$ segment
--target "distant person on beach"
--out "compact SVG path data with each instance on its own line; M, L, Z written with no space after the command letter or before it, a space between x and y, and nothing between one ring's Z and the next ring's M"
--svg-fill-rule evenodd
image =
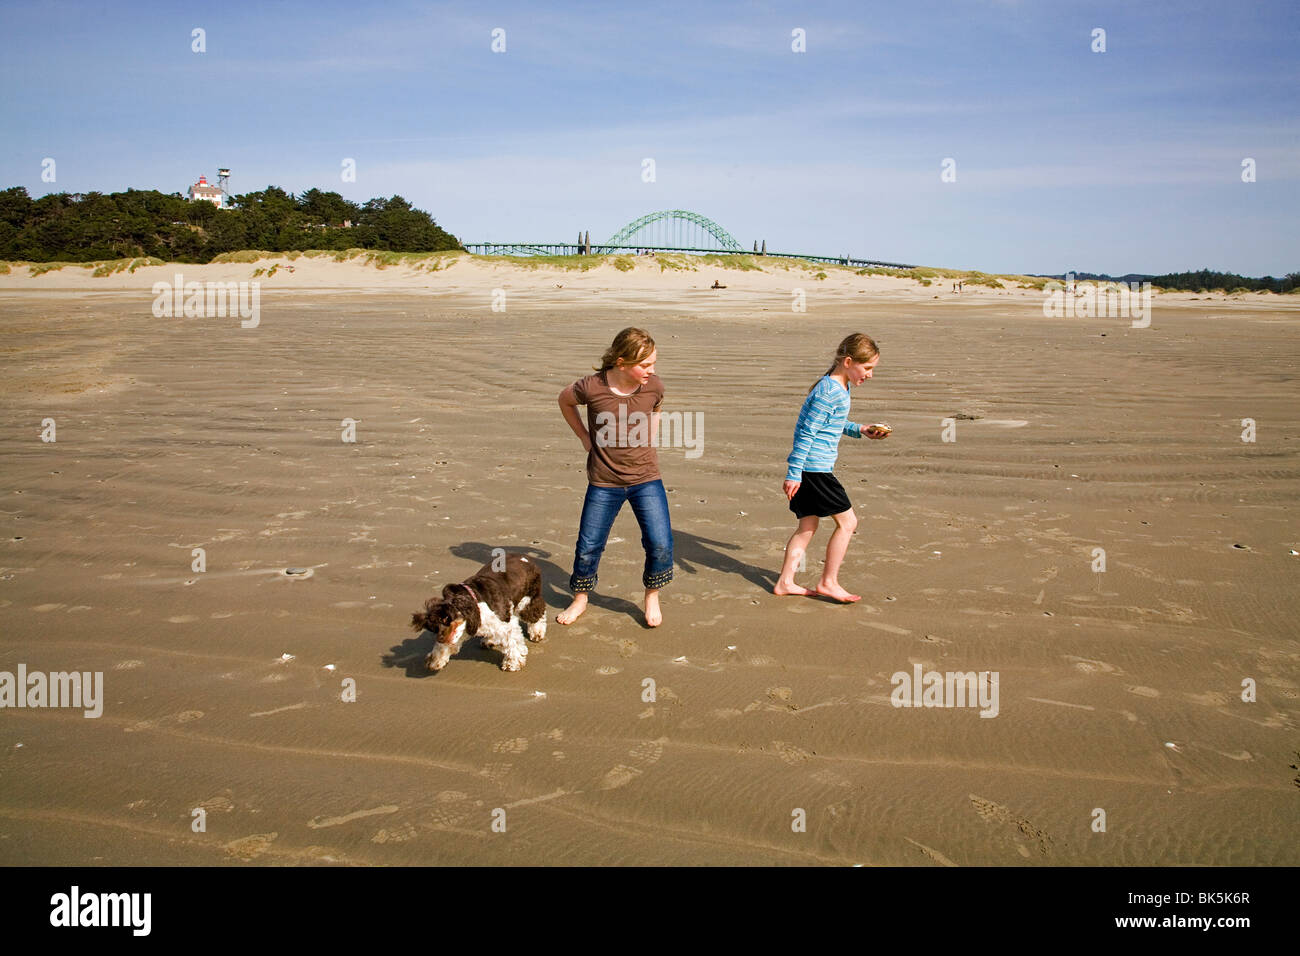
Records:
M783 490L799 523L787 545L783 566L773 592L778 595L805 595L818 594L846 603L860 601L860 595L851 594L840 585L837 576L858 520L846 493L833 473L841 435L885 439L889 432L876 426L864 427L848 420L851 388L870 379L879 360L879 348L867 334L855 333L845 338L838 346L832 366L809 390L798 417ZM837 525L829 540L822 577L814 590L797 585L793 579L819 525L820 517L832 517Z
M569 583L575 599L555 618L559 624L570 624L587 609L588 595L596 586L598 565L616 517L624 502L630 503L641 530L646 555L643 572L645 621L652 628L663 622L657 594L673 577L673 540L667 499L657 460L659 413L665 389L655 370L657 351L653 338L637 327L621 330L603 356L597 373L580 379L561 392L558 400L563 416L587 452L588 485L582 509L573 570ZM577 408L581 405L587 405L585 424Z

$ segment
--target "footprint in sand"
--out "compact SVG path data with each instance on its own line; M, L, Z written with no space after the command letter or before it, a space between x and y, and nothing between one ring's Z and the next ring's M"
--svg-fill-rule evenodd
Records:
M903 837L910 843L919 848L923 855L932 860L940 865L948 867L957 867L958 865L938 851L933 849L910 838Z
M403 843L415 838L417 832L413 824L407 823L397 827L381 829L371 837L371 842L378 844L397 843Z
M199 803L197 806L209 813L227 813L232 812L234 808L234 804L229 796L218 794Z
M606 790L620 788L632 782L646 770L661 759L667 738L660 738L650 741L644 741L627 752L631 762L617 765L605 773L598 785L598 789Z
M790 687L774 687L767 690L767 697L776 704L781 705L792 711L800 709L793 701L793 693Z
M513 766L512 763L503 761L496 761L488 764L478 773L483 776L494 782L498 782L509 774Z
M492 753L509 753L516 754L525 752L528 749L529 743L527 739L522 737L518 737L510 739L499 741L492 745Z
M137 668L144 665L144 661L133 659L121 661L114 666L113 670L128 670Z
M232 841L224 845L223 849L230 855L244 862L250 861L266 852L270 845L278 836L278 831L264 834L255 834Z
M1066 655L1065 659L1072 662L1075 669L1085 673L1115 673L1120 670L1113 665L1102 661L1087 659Z
M1181 623L1189 623L1196 622L1206 619L1202 616L1197 614L1189 607L1162 600L1161 603L1164 605L1166 614L1175 620Z
M428 822L421 824L422 828L437 830L450 830L465 829L471 818L476 812L476 804L467 800L454 803L448 803L430 810Z
M1015 828L1016 833L1012 834L1012 839L1018 853L1026 858L1031 855L1030 850L1020 842L1022 835L1035 843L1039 854L1045 855L1050 851L1053 840L1044 832L1035 827L1028 821L1017 817L1006 807L973 794L968 795L974 809L980 817L990 824L1006 824Z
M812 779L816 782L831 786L842 788L849 788L853 786L851 781L830 769L825 769L812 774Z
M783 762L793 765L800 763L812 758L814 754L795 745L780 740L772 741L772 747Z
M622 668L606 665L596 669L595 673L604 676L610 676L616 674L621 673Z

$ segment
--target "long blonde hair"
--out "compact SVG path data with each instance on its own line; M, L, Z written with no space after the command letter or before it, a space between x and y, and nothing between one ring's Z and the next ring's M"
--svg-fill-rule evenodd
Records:
M872 338L864 333L853 333L842 340L837 348L834 359L829 369L813 383L807 392L811 393L821 378L833 373L843 357L851 357L854 361L865 364L879 355L879 348Z
M617 366L620 360L626 365L635 365L655 351L656 346L654 341L648 333L638 328L630 327L622 330L618 333L612 343L602 356L600 367L593 367L596 372L604 372Z

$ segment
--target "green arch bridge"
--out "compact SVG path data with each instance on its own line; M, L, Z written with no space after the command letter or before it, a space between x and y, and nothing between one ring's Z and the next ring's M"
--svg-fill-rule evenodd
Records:
M464 248L475 254L518 256L550 255L613 254L624 252L678 252L694 254L743 254L749 252L722 226L700 214L685 210L675 209L649 213L625 225L604 243L591 244L589 232L585 239L580 233L577 243L518 242L497 242L467 243ZM784 252L767 252L765 239L760 250L757 240L751 254L756 254L854 266L876 266L910 269L913 265L847 256L830 256Z

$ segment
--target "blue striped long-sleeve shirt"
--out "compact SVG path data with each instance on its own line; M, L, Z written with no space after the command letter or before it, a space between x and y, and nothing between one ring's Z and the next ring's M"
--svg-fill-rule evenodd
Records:
M787 460L788 466L786 480L801 481L803 471L832 472L836 462L840 437L846 434L855 438L861 438L861 425L848 421L850 398L847 388L828 375L820 379L804 401L795 428L792 452Z

